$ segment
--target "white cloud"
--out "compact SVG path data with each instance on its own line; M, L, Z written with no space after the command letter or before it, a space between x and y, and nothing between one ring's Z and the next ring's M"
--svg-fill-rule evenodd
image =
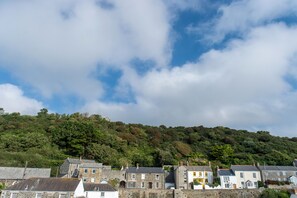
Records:
M211 29L206 37L216 42L221 41L227 34L237 32L245 34L252 28L261 25L269 23L274 20L284 17L295 15L297 8L297 1L293 0L241 0L237 1L234 1L228 5L221 5L218 10L218 18L209 23L206 27ZM201 31L201 27L190 27L190 31Z
M123 120L127 122L138 122L147 124L188 125L200 125L215 126L220 125L244 129L257 130L270 129L274 134L294 136L291 132L297 129L288 117L297 119L296 110L287 111L297 102L296 92L284 78L297 62L292 62L297 52L297 27L288 27L283 24L276 24L255 29L242 40L235 40L222 50L212 50L205 54L196 62L171 69L154 70L143 77L127 72L127 80L130 84L136 96L137 104L106 104L98 102L89 103L84 110L109 116L112 120ZM285 132L283 128L290 129ZM284 111L290 115L284 115Z
M136 0L118 1L109 1L109 7L101 0L50 0L30 0L26 1L11 0L11 1L0 1L0 65L10 71L16 76L42 92L44 96L50 97L54 94L74 94L88 100L100 97L104 91L100 83L96 78L96 74L98 63L103 67L110 65L121 68L126 66L135 58L143 60L149 59L155 61L158 66L165 66L170 58L170 32L169 17L165 6L160 0L152 0L140 1Z
M22 90L18 87L14 85L10 84L0 84L0 107L4 109L5 111L10 113L13 112L18 112L22 114L35 114L40 111L39 110L43 108L43 104L40 102L34 99L25 96Z

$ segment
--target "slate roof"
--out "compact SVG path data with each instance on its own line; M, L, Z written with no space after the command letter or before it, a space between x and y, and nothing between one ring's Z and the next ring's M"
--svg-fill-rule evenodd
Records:
M116 189L114 189L111 185L107 184L102 184L88 183L84 183L84 187L85 191L106 191L104 192L111 191L116 191Z
M128 167L126 170L127 173L162 173L163 175L164 171L162 168L158 167L137 167L139 168L135 167Z
M101 163L82 163L80 167L83 168L102 168L103 164Z
M32 178L28 179L18 183L11 186L4 190L29 191L42 191L46 192L50 191L61 192L70 192L75 191L80 181L81 180L70 178Z
M212 169L208 166L185 166L185 168L189 171L205 171L212 172Z
M258 166L258 168L262 171L296 171L297 173L297 167L291 166Z
M231 165L232 172L233 171L259 171L257 167L256 166L248 165Z
M235 176L234 172L230 169L222 169L218 170L218 176Z
M87 163L96 163L95 160L81 159L71 158L67 158L68 162L72 164L76 164Z
M31 177L49 178L50 176L51 169L49 168L26 168L26 171L25 170L25 168L11 167L0 167L0 179L4 179L13 180L23 179L23 175L24 177L24 179L33 178ZM25 171L25 175L24 176L24 171Z

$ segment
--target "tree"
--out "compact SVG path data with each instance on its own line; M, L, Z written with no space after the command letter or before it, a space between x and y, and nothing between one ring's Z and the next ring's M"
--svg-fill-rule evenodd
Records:
M230 164L234 155L234 151L230 144L226 144L224 145L216 145L211 148L210 157L212 159L220 161L223 163L225 163Z

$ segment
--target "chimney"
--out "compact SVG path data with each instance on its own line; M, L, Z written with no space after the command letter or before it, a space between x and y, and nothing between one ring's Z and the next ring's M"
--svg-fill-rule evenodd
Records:
M130 168L129 167L127 162L126 165L126 169Z
M211 167L211 161L209 161L209 167Z
M137 168L138 170L139 168L139 163L136 164Z

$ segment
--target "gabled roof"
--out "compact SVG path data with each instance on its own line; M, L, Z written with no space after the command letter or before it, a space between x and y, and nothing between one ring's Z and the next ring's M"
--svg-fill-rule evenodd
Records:
M258 168L262 171L296 171L297 173L297 167L291 166L258 166Z
M257 167L256 166L248 165L231 165L232 172L233 171L259 171Z
M27 168L9 167L0 167L0 179L17 180L22 179L26 179L34 177L46 178L50 177L51 168Z
M235 176L234 172L230 169L219 169L218 172L218 176Z
M71 158L67 158L67 160L70 164L74 164L89 163L96 163L95 160L81 159Z
M9 187L5 190L27 191L41 191L48 192L46 191L65 192L70 192L75 191L80 181L81 180L70 178L32 178L25 180Z
M185 168L189 171L205 171L212 172L212 169L208 166L185 166Z
M84 183L84 190L87 191L106 191L104 192L111 191L116 191L116 189L114 189L111 185L107 184L102 184L88 183Z
M164 173L164 170L160 167L128 167L126 170L127 173Z

